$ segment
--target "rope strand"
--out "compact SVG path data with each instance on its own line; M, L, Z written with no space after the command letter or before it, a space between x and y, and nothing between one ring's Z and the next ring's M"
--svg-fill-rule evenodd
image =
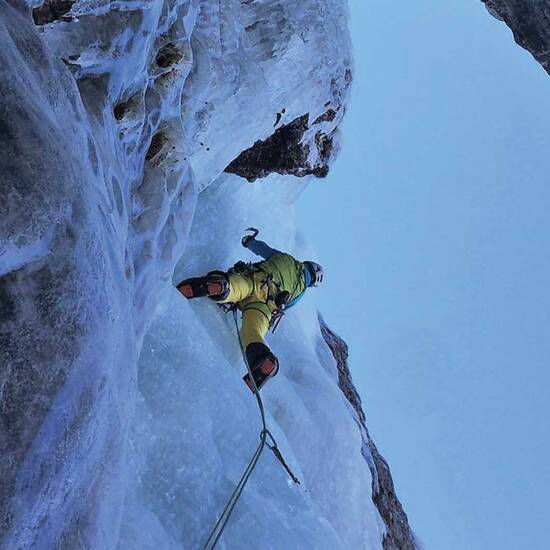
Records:
M266 444L272 451L277 459L285 469L294 483L299 484L301 483L291 470L285 461L274 437L267 427L266 423L264 406L260 394L259 390L254 379L251 368L246 359L246 355L240 335L237 317L237 311L233 309L233 316L243 359L248 371L253 387L261 417L262 427L260 434L260 442L234 490L216 523L204 547L204 550L212 550L221 536L234 508L244 489L246 484L256 465ZM271 440L272 444L267 443L267 437Z

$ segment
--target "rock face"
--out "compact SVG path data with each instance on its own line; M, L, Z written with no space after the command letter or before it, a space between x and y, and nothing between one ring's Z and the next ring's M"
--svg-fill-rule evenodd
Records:
M550 0L482 0L492 15L506 23L512 31L515 39L518 44L529 51L550 75Z
M250 182L254 182L258 178L263 178L272 173L302 177L310 175L320 178L327 177L329 170L329 166L334 148L334 137L340 117L336 121L336 110L329 109L317 118L310 127L308 113L279 128L267 140L259 140L250 148L244 151L226 167L225 172L235 174L245 178ZM332 123L330 129L320 129L327 123ZM351 82L351 72L348 80Z
M322 335L330 348L337 363L339 387L354 410L356 420L361 427L364 449L364 454L371 471L373 480L372 493L372 498L386 526L386 532L383 539L383 550L415 550L416 544L414 535L409 525L407 516L397 498L388 464L380 454L371 438L366 425L366 419L360 398L353 383L348 364L348 348L346 343L338 336L328 328L323 319L319 317Z

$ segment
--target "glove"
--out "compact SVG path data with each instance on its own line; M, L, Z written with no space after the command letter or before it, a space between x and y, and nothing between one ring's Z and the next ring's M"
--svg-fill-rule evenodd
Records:
M290 294L287 290L284 290L277 294L274 301L276 306L278 310L284 309L284 308L287 304L289 302Z
M259 232L259 230L255 228L251 227L246 229L246 231L250 231L253 233L245 235L244 235L241 240L242 246L246 248L248 248L248 246L251 240L255 239Z
M251 235L245 235L241 240L242 246L246 248L248 248L248 244L251 243L249 242L255 238Z

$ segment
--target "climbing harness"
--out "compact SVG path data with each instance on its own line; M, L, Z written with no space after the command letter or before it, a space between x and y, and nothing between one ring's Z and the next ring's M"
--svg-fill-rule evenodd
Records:
M261 417L262 428L259 437L260 441L250 461L236 487L212 530L203 550L212 550L221 536L233 510L244 489L246 484L258 461L265 446L269 448L288 474L294 483L299 485L300 481L294 474L285 461L274 437L267 427L263 402L253 376L251 368L246 359L246 355L242 343L239 331L237 315L237 308L233 307L226 310L227 312L232 311L241 351L243 359L247 367L257 401Z
M253 284L257 284L254 277L255 273L261 273L266 276L260 282L260 289L266 289L266 295L265 304L269 307L269 302L275 303L275 308L271 313L269 327L274 334L284 314L284 309L290 298L290 293L287 291L281 291L281 285L274 280L273 274L266 271L260 266L261 262L256 263L239 260L230 268L229 273L234 273L249 277ZM226 312L233 311L240 307L236 304L221 308ZM247 309L258 309L253 307L247 307ZM293 294L298 286L294 286ZM257 310L266 315L261 309Z
M253 262L245 262L239 259L228 271L228 273L235 273L248 276L252 276L255 271L255 267Z
M284 308L280 308L280 309L274 311L271 318L269 327L272 333L276 333L275 332L279 325L285 313Z
M292 306L292 301L298 299L293 295L295 294L300 282L300 277L297 277L296 282L292 291L292 292L285 291L279 292L275 299L276 309L273 311L269 327L270 325L271 332L274 333L278 327L282 319L286 312L286 307L290 302Z
M290 293L286 290L278 293L274 301L276 308L272 313L269 326L273 334L276 330L285 313L285 308L289 301L290 297Z

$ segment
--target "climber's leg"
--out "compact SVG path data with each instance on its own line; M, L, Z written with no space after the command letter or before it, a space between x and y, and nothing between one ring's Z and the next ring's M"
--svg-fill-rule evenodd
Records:
M268 331L271 313L268 307L263 303L255 303L247 305L243 313L241 333L241 342L245 351L246 358L252 372L254 380L258 389L262 387L268 379L276 375L278 371L278 361L265 342L263 338ZM254 391L253 385L248 374L242 378L252 391Z
M225 296L218 298L219 297L213 298L219 303L240 303L251 295L254 289L254 284L252 278L244 274L232 273L228 275L228 292Z
M221 271L212 271L203 277L191 278L184 280L177 284L177 289L188 299L208 296L219 303L237 303L248 297L253 292L253 280L245 275L235 274L227 274Z

